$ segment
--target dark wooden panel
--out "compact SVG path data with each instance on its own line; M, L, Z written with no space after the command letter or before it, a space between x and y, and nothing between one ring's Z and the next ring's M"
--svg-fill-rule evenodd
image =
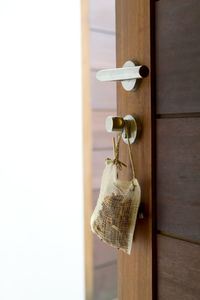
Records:
M117 134L108 133L105 128L105 121L108 115L109 116L114 116L117 114L114 112L105 112L107 111L101 112L93 111L92 114L92 121L93 127L92 125L93 143L93 148L96 149L106 149L111 148L113 144L112 141L112 137L116 135Z
M116 263L109 266L95 270L95 274L94 289L95 289L94 294L94 299L97 300L111 300L115 298L117 298L117 265Z
M108 34L96 32L92 32L90 33L91 43L91 67L94 69L110 68L114 68L116 66L115 51L115 35Z
M175 239L158 235L158 300L199 300L200 296L200 245L198 245Z
M200 86L199 82L200 74L200 18L200 0L175 0L171 1L167 0L164 0L156 2L156 71L157 101L157 114L168 113L200 112Z
M157 225L159 230L166 232L172 233L191 239L200 241L200 118L182 118L178 119L161 119L157 120Z
M112 263L117 260L117 253L118 251L110 246L109 246L104 243L95 235L93 240L94 242L94 263L95 267L98 267L102 265L105 265L112 262ZM93 204L95 208L95 204L96 205L99 194L99 190L93 190Z
M115 32L115 0L100 0L102 1L96 0L90 0L90 14L89 12L90 27L93 29Z
M93 151L93 173L92 177L93 179L92 181L93 189L99 189L100 187L102 174L105 167L105 159L109 157L110 158L112 158L112 149L108 150L98 151Z
M92 105L92 109L95 110L116 110L116 83L114 82L101 82L96 79L96 73L95 71L91 71L91 91Z

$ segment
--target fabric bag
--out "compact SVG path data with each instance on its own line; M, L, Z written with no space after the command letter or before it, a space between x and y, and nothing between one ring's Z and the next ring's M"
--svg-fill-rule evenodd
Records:
M91 222L90 222L92 231L104 242L129 254L131 253L133 237L138 211L141 199L141 190L138 181L135 176L133 161L131 153L129 139L128 142L128 147L133 176L132 181L123 181L118 178L118 172L121 168L126 166L125 164L119 161L119 145L121 136L118 137L117 148L115 145L115 140L113 141L114 147L114 160L106 159L106 165L103 173L99 197L94 211L91 218Z

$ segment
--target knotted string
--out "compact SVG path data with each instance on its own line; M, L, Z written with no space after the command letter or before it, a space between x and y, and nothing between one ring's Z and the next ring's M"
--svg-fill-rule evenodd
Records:
M118 169L120 169L121 171L122 166L128 167L127 166L127 165L120 161L119 160L119 146L121 138L121 134L119 134L117 140L117 147L115 141L115 137L113 137L113 146L114 156L114 160L112 160L112 163L116 165ZM135 169L132 154L131 150L129 132L127 124L125 124L125 128L128 142L128 149L130 161L132 172L133 179L134 178L136 178L135 173ZM133 190L135 187L133 180L130 182L132 182Z
M119 146L121 138L121 134L119 135L118 136L117 145L116 147L115 141L115 137L113 137L113 144L114 156L114 160L112 160L112 163L116 165L118 169L119 167L120 171L122 167L123 166L127 167L127 165L120 161L119 158Z

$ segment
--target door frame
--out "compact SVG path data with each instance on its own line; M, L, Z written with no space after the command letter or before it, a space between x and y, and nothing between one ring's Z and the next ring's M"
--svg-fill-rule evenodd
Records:
M90 218L92 214L93 209L92 198L92 137L91 114L91 98L90 65L90 51L89 10L89 0L81 0L81 21L82 37L81 41L82 47L82 113L83 135L83 174L84 180L83 184L84 194L84 241L85 275L85 300L92 300L93 298L94 283L93 266L93 238L92 233L90 227Z
M136 114L140 119L142 123L142 134L137 143L132 146L132 150L135 162L136 170L142 191L142 206L145 218L137 221L136 230L134 239L132 252L130 256L123 253L119 253L118 258L118 300L152 300L156 299L156 246L155 239L156 235L155 226L155 194L154 189L155 175L155 165L153 157L155 156L155 115L153 102L154 96L154 47L154 0L116 0L116 31L117 55L117 67L121 67L127 60L135 60L148 66L150 71L149 76L145 78L136 92L127 92L122 89L120 82L117 86L117 111L119 116L124 116L128 114ZM81 0L82 50L82 76L83 142L84 178L84 209L85 259L85 291L86 299L93 300L93 239L89 223L93 208L92 203L92 160L91 121L90 66L89 11L89 7L88 0ZM121 143L122 160L129 164L126 147ZM128 176L128 172L123 174L126 179Z

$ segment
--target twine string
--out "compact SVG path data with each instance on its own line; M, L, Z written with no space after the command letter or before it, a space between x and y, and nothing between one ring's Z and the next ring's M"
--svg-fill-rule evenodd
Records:
M128 147L129 155L131 166L133 178L136 178L135 173L135 169L134 165L133 158L131 150L130 141L129 132L127 124L125 124L126 133L128 141Z
M121 134L120 133L117 137L117 146L115 142L115 137L113 137L113 144L114 160L111 162L117 166L117 168L121 169L123 165L124 166L127 167L127 165L120 161L119 160L119 147L121 138ZM132 174L133 178L136 178L135 171L134 163L132 153L131 151L130 140L128 124L126 123L125 122L125 127L128 143L128 149L130 162L131 166ZM134 188L134 184L132 180L132 182Z
M122 166L128 167L127 166L127 165L120 161L119 158L119 147L121 138L121 134L119 134L117 138L117 145L116 147L115 141L115 137L113 137L113 146L114 156L114 160L111 162L114 164L121 170Z

